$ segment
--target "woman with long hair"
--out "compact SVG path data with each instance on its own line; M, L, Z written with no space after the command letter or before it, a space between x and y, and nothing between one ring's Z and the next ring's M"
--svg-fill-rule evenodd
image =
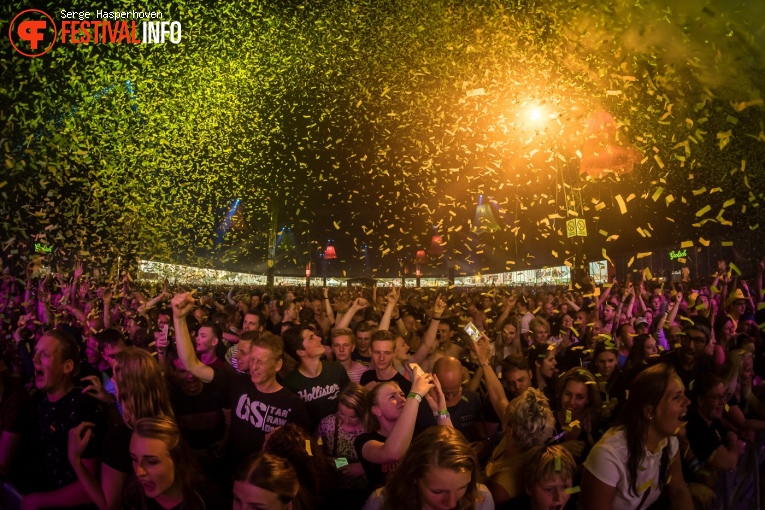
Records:
M555 356L555 347L552 345L534 342L528 349L528 357L529 363L532 373L532 387L541 390L551 403L556 403L555 395L555 391L557 379L557 362Z
M450 427L432 427L427 429L414 440L396 471L390 476L384 488L376 490L365 505L364 510L434 510L449 509L468 510L494 509L493 501L487 488L478 483L480 466L470 444L460 432Z
M579 343L579 336L574 327L575 318L573 314L569 313L563 313L560 318L560 330L558 336L560 338L560 342L556 342L558 345L558 353L560 354L571 346Z
M725 362L727 354L732 350L731 345L733 339L736 333L736 326L734 321L730 316L725 315L715 323L714 336L716 342L712 356L715 366L719 370Z
M338 395L338 411L322 419L317 428L316 435L322 442L324 453L335 461L338 467L338 493L335 497L344 498L351 498L358 503L362 503L368 493L368 485L363 468L354 447L354 442L357 437L366 431L367 413L368 415L367 400L368 390L357 384L351 383ZM349 502L347 506L354 506Z
M248 457L239 468L234 477L233 493L233 510L243 510L251 508L266 508L274 510L310 510L300 505L304 498L300 494L303 490L300 485L294 467L285 459L269 453L260 453Z
M632 380L647 367L659 361L658 347L656 339L653 336L646 333L642 333L637 335L634 339L628 355L626 364L622 370L617 372L615 379L610 379L607 383L609 395L620 399L624 395Z
M81 457L92 435L89 423L83 423L69 431L69 460L91 499L101 510L118 508L125 483L131 470L129 446L131 435L137 421L143 418L154 417L174 417L161 368L155 358L145 350L134 347L128 347L116 354L113 380L116 388L117 398L122 407L124 422L107 433L102 451L100 482L83 465ZM111 397L94 378L93 382L95 387L92 391L102 395L101 399Z
M601 400L608 404L604 409L604 417L609 417L615 406L622 395L615 387L621 373L618 366L618 350L610 341L601 341L596 345L593 355L593 372L596 378L601 395Z
M494 350L495 360L500 362L509 355L518 356L524 356L525 354L523 349L524 345L521 335L521 318L517 315L510 315L501 327L497 332L494 344Z
M375 489L384 486L386 475L394 470L403 457L411 443L417 414L422 400L426 399L440 426L453 426L446 405L446 401L436 376L418 371L415 376L410 393L406 396L395 382L384 382L377 385L369 392L367 400L370 411L367 432L357 437L354 446L371 487Z
M580 368L572 368L559 377L556 389L556 394L558 402L558 410L555 414L559 442L578 459L586 457L598 437L599 414L601 407L600 393L597 386L595 378L588 370Z
M129 508L144 510L153 509L203 510L208 507L215 508L219 501L215 501L199 490L204 487L193 454L181 437L180 430L172 418L165 416L139 419L135 423L130 442L130 454L136 478L128 487L125 505Z
M753 356L751 352L744 350L735 350L730 352L721 370L721 377L724 382L726 391L730 397L727 403L727 408L724 415L729 424L734 430L738 436L750 442L755 440L756 433L765 431L765 410L757 397L752 393L753 369Z
M684 425L684 418L690 402L684 393L685 387L673 368L665 364L657 364L641 372L630 387L630 393L617 424L609 430L593 448L584 464L585 470L582 483L582 498L585 510L596 509L648 508L663 493L667 493L672 509L693 509L693 501L684 480L680 459L677 434Z

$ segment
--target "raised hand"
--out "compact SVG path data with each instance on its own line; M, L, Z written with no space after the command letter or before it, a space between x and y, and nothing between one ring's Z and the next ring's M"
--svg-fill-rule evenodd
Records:
M443 313L446 308L446 302L442 300L440 293L436 298L434 305L434 315L440 317Z
M478 361L481 365L488 363L491 355L491 350L490 346L491 342L487 335L482 332L481 336L477 342L469 342L469 346L470 350L474 353Z
M77 281L79 280L83 273L83 267L82 262L77 262L74 269L74 280Z
M422 373L420 376L415 370L414 378L411 389L411 392L415 393L421 396L427 395L434 386L433 378L432 374L426 373Z
M105 390L98 376L94 375L82 377L81 381L85 381L90 384L81 390L82 392L91 396L104 403L111 403L114 399L112 395Z
M446 400L436 374L432 374L432 378L433 386L427 394L426 398L432 411L441 411L447 409Z
M195 300L190 292L176 294L171 301L171 306L174 316L179 318L184 317L194 309L195 304Z

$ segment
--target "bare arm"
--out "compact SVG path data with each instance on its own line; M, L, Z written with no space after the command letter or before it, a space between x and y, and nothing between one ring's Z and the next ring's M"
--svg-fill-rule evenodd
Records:
M347 312L339 319L337 323L336 328L348 328L352 319L356 312L367 307L369 303L363 298L357 298Z
M389 330L391 319L393 315L393 312L396 307L400 295L400 291L395 287L391 287L390 291L387 297L388 302L384 313L381 319L378 329L386 331Z
M166 293L162 292L147 302L143 304L138 308L137 312L141 314L145 314L148 310L154 307L158 303L167 298L168 296Z
M512 296L505 299L505 305L501 314L497 319L494 329L498 331L502 329L513 308L515 304L515 300Z
M602 292L598 299L598 307L601 307L607 300L610 295L613 285L617 284L617 281L615 277L614 279L611 286L605 288L605 291Z
M95 505L102 510L111 510L119 508L121 500L121 494L127 478L127 474L118 471L106 465L102 466L100 482L97 478L97 472L87 467L87 459L84 460L80 457L92 436L91 424L82 423L69 431L68 454L69 460L84 490Z
M403 409L385 442L370 441L363 445L361 453L367 461L377 464L384 464L398 461L402 459L410 445L412 438L416 419L419 407L419 402L415 397L407 398ZM434 385L431 376L427 374L421 377L416 375L410 392L425 396Z
M91 499L82 481L79 480L68 485L56 490L48 492L29 494L22 499L22 508L39 508L58 507L62 502L66 502L68 506L85 505L91 503ZM83 459L82 462L86 470L91 473L98 472L100 462L96 459Z
M422 364L429 354L435 347L437 343L437 337L438 327L442 315L446 307L446 303L442 300L440 295L438 295L434 305L434 312L433 317L426 332L424 333L421 344L415 353L411 357L411 361Z
M684 479L679 455L677 452L670 462L669 474L670 478L669 482L664 488L668 493L670 501L670 507L673 509L688 510L693 510L694 506L692 498Z
M613 506L613 502L616 495L616 488L608 485L601 481L586 469L585 467L581 487L581 498L584 510L611 510Z
M490 348L490 339L483 333L481 337L471 348L475 353L482 370L483 378L490 400L495 411L499 417L503 417L509 404L502 385L493 369L489 364Z
M336 321L335 315L330 302L328 295L328 289L326 286L323 290L323 303L325 307L325 311L330 324L330 325L334 325Z
M209 383L214 378L214 372L212 368L202 363L197 357L189 333L185 317L194 307L194 301L190 293L182 293L176 295L171 301L176 339L176 345L179 358L186 369L205 383Z

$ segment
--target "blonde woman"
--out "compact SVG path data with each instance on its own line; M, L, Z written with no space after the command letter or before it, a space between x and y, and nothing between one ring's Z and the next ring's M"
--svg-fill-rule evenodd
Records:
M117 398L123 409L124 422L107 433L102 451L100 482L96 479L95 475L86 469L82 462L81 457L92 435L91 424L83 423L71 430L69 436L69 460L91 499L101 509L115 509L120 507L122 493L129 474L132 470L129 448L130 438L136 422L143 418L159 416L173 417L164 377L156 359L146 351L135 347L128 347L116 355L113 380L116 388ZM95 379L93 392L98 394L97 398L104 399L112 398Z
M325 455L334 459L338 468L338 483L339 495L345 498L353 498L353 501L362 503L369 492L368 485L363 468L354 447L354 442L357 437L366 431L366 426L368 411L367 398L368 390L357 384L351 383L338 395L338 412L322 419L317 428L316 435L322 442Z
M553 435L555 428L555 420L548 401L542 392L533 388L529 388L507 405L504 417L505 423L505 435L495 450L486 468L486 473L489 478L488 486L496 504L501 505L523 494L522 467L526 461L532 448L545 444Z

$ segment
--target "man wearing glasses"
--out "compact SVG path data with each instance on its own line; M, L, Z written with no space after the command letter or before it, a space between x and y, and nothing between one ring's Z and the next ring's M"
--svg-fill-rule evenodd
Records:
M675 368L686 389L686 395L693 400L695 381L700 379L703 374L714 371L712 360L706 352L711 336L711 328L707 319L697 316L693 321L686 324L683 330L679 335L679 347L671 344L672 350L665 354L663 362Z

